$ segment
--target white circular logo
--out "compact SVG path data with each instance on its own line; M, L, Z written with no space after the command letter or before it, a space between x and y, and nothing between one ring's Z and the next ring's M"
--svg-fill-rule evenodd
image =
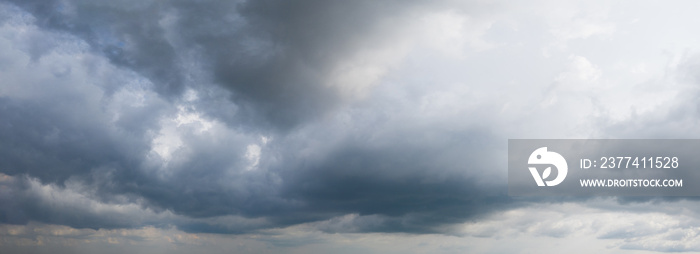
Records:
M528 160L528 165L554 165L558 172L555 178L551 180L547 180L551 175L551 166L546 168L540 175L536 167L529 167L529 169L538 186L555 186L561 183L566 177L568 170L568 166L565 159L560 154L555 152L547 151L547 147L542 147L535 150L530 156Z

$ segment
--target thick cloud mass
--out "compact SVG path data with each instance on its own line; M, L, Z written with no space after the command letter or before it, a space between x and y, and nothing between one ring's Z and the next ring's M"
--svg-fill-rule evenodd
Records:
M130 69L151 80L156 91L167 98L181 96L187 86L201 87L202 83L209 83L231 90L231 100L240 106L242 111L233 124L238 124L242 121L254 121L256 125L287 129L311 118L315 118L336 107L342 98L330 77L336 69L343 60L364 49L386 46L380 37L393 35L397 25L410 20L402 14L411 11L412 3L380 3L373 1L348 2L344 1L252 1L248 2L226 1L205 1L201 2L179 1L149 1L143 2L119 1L110 3L82 2L17 1L17 5L35 15L38 25L77 36L116 65Z
M5 46L12 57L5 58L5 75L11 76L0 99L2 172L13 178L10 188L28 199L5 196L8 205L2 207L4 222L21 223L31 220L79 227L106 228L173 224L186 230L209 232L242 232L250 228L289 225L317 221L353 213L374 218L372 223L355 227L355 231L434 232L438 225L459 221L506 203L501 186L480 186L478 170L490 152L483 151L465 156L462 151L490 145L495 139L486 128L474 126L439 132L440 125L422 121L411 113L420 105L405 106L413 96L392 98L365 95L392 61L368 59L366 51L387 50L390 60L399 57L385 36L401 36L402 24L410 24L416 5L372 2L320 1L299 2L275 1L230 2L115 2L111 3L20 1L5 5ZM92 209L92 201L105 205L137 205L146 219L133 222ZM53 210L49 203L58 202L37 194L37 188L72 193L83 202ZM206 221L231 216L266 221L252 226ZM158 213L173 212L180 219L170 220ZM403 121L419 121L402 127ZM31 72L53 74L35 76ZM371 105L356 104L359 99Z
M153 230L241 234L311 227L317 231L339 233L395 232L510 237L496 226L499 215L518 225L514 230L538 232L551 237L568 237L571 228L544 228L521 221L533 219L517 211L546 215L541 205L566 212L567 204L585 208L601 203L612 206L595 210L616 212L650 200L512 199L506 195L507 138L697 138L697 36L685 29L698 18L684 6L638 4L538 2L531 4L431 1L18 1L0 1L0 223L31 227L78 228L83 232L137 232ZM626 239L619 230L606 228L590 234L609 239ZM647 232L658 250L690 250L694 248L663 248L662 233ZM581 214L575 219L595 223L608 220ZM693 204L697 201L657 199L652 202ZM643 249L637 240L622 247Z

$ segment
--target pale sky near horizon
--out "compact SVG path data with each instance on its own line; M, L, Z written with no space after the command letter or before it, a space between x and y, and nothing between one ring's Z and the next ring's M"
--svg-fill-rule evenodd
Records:
M509 197L507 191L507 140L519 138L700 138L699 104L700 64L699 2L691 1L149 1L138 0L98 1L65 0L45 1L0 0L0 253L578 253L700 252L700 202L693 198L620 198L616 197L534 198Z

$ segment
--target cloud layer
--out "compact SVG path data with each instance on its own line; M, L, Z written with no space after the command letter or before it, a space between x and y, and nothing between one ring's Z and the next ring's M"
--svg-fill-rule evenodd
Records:
M672 229L685 221L672 219L666 209L649 212L659 217L660 226L643 224L640 217L630 223L635 232L619 231L626 226L599 227L636 208L625 200L520 200L506 196L507 138L697 138L697 36L684 30L696 19L694 14L675 11L693 9L676 6L542 2L527 6L509 3L390 1L122 1L65 1L5 1L0 4L0 220L7 232L48 228L82 239L85 235L115 234L121 230L146 234L151 229L164 237L189 238L208 233L244 235L303 227L310 234L396 233L439 234L494 239L531 233L561 239L585 228L588 239L625 239L614 248L666 251L692 251L697 225ZM694 206L696 201L656 200L672 207ZM586 211L569 215L568 205ZM527 221L543 216L549 218L535 225ZM690 212L682 219L695 222L696 215Z

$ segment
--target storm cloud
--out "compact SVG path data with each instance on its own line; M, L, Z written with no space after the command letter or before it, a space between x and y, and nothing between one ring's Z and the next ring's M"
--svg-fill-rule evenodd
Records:
M382 98L369 98L364 94L387 67L346 61L365 51L392 47L384 37L401 32L401 25L410 23L417 4L362 2L214 2L193 4L185 2L114 3L70 2L20 2L4 5L13 12L6 13L7 26L10 51L20 57L5 61L19 80L7 84L7 96L2 97L3 172L20 184L12 189L24 194L32 183L69 192L71 185L90 190L82 198L108 204L137 204L144 211L166 212L198 219L232 216L265 220L264 227L283 226L323 220L352 213L379 216L376 225L363 226L359 231L390 231L433 232L436 225L459 221L508 202L499 188L478 186L479 173L470 173L472 168L480 168L488 151L465 156L460 152L491 144L495 139L485 127L470 127L444 131L428 130L434 126L396 126L411 116L381 110L407 110L401 106L346 107L360 99L374 103L393 103ZM63 208L69 211L42 209L50 200L30 200L3 207L7 223L35 221L93 228L133 227L139 224L108 216L103 217L80 204ZM146 225L174 223L185 230L241 233L247 226L150 221ZM48 77L37 77L28 73L54 67ZM345 72L355 73L358 83L347 83ZM97 218L55 215L85 212ZM32 97L13 96L14 88L30 93ZM79 62L66 59L75 54L83 55ZM411 218L411 223L398 222L404 217ZM380 70L362 70L368 66Z
M317 232L298 242L315 243L320 233L386 233L439 234L496 239L531 232L553 238L567 238L580 228L592 228L587 236L603 239L649 238L657 251L696 251L697 245L675 248L664 247L664 238L696 229L691 226L676 230L667 224L658 231L635 217L632 223L641 224L639 236L615 227L595 228L611 219L589 215L597 212L615 215L643 207L666 221L671 211L652 208L656 201L673 207L698 206L693 199L514 198L507 196L507 147L509 138L697 138L697 52L693 51L698 39L681 29L667 31L674 44L661 37L647 38L647 29L664 32L666 27L686 27L695 19L688 12L663 18L686 7L641 5L626 12L626 5L542 2L532 5L497 2L405 1L8 1L0 2L0 212L0 234L37 243L22 230L72 232L66 237L80 239L102 234L123 241L187 239L210 233L239 235L262 234L271 244L292 245L301 243L284 238L301 229ZM569 219L559 228L524 222L549 212L557 219ZM119 231L142 236L164 231L163 237L119 238ZM646 249L639 240L616 246L623 249ZM695 223L697 214L688 212L683 219ZM587 211L568 215L570 206Z

